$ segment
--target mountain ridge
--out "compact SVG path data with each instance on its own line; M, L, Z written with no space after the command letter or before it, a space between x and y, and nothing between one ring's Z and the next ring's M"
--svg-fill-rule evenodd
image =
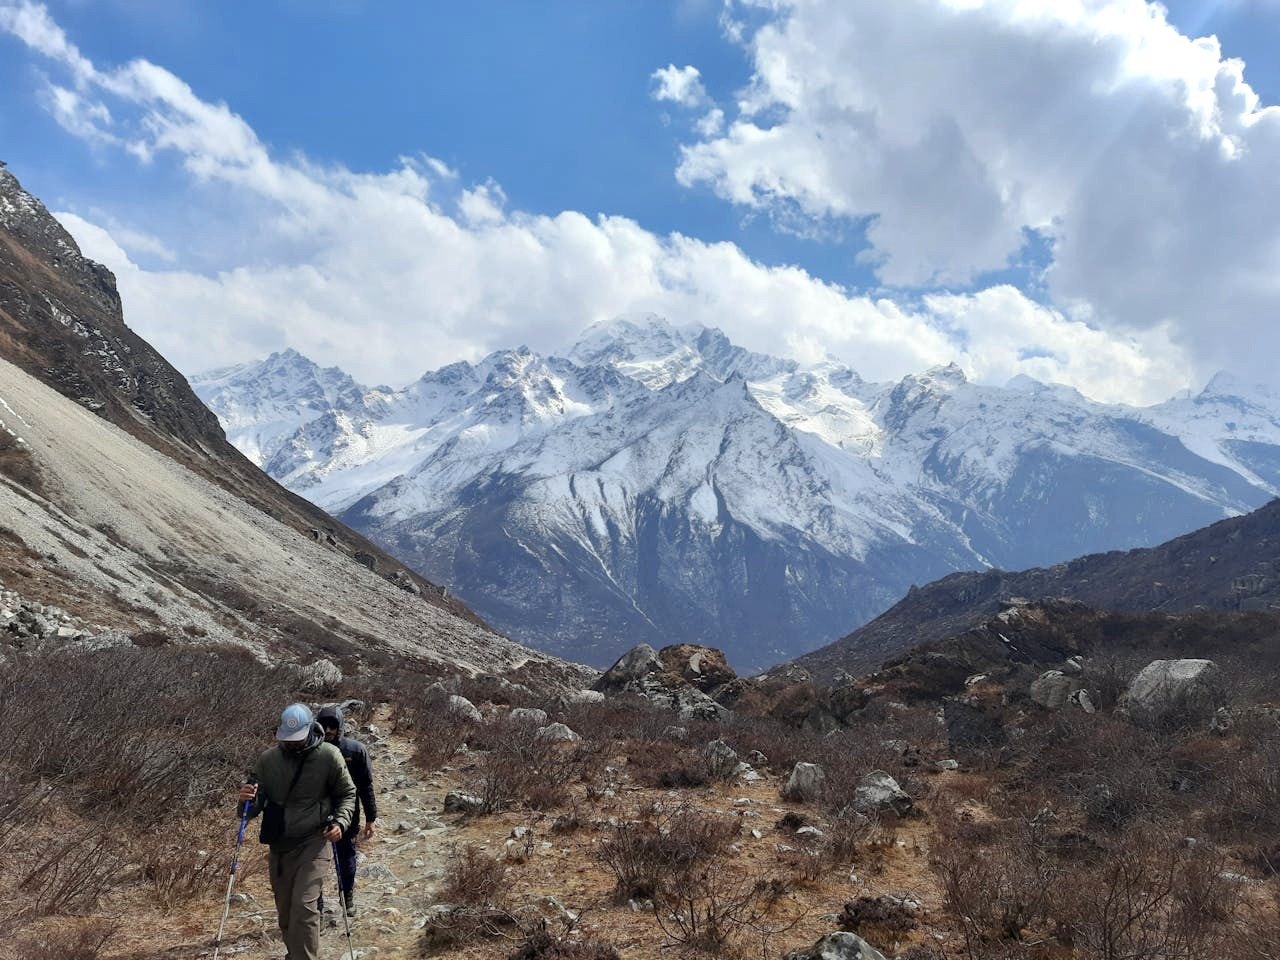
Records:
M954 363L878 385L832 359L810 365L747 351L714 329L674 325L652 315L594 324L559 357L519 348L433 370L401 390L372 389L321 410L264 457L267 470L453 589L514 636L602 665L639 639L719 645L748 670L790 658L888 609L910 586L960 569L1039 566L1104 549L1149 545L1264 504L1280 489L1280 401L1264 390L1244 391L1224 375L1199 394L1145 409L1093 402L1070 388L1022 379L1006 388L973 384ZM194 387L228 421L236 444L261 447L263 420L234 421L224 378L200 376ZM688 417L683 405L707 404L697 387L703 380L735 386L742 409ZM717 629L710 611L724 608L733 589L751 616L740 628L730 616ZM314 382L321 368L294 352L298 384ZM569 606L592 596L582 611L518 612L527 603ZM699 571L720 584L699 601L689 585ZM487 511L496 528L462 519L462 511ZM650 421L684 428L651 435L638 425ZM532 551L540 559L528 567L515 555ZM530 595L530 580L552 580Z

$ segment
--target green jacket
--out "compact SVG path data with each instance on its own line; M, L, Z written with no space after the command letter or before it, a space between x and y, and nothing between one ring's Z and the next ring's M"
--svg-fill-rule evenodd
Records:
M250 818L259 816L268 799L285 807L284 837L270 847L273 852L283 852L294 849L323 830L331 814L344 833L355 815L357 790L339 749L323 740L317 725L310 743L298 754L285 753L278 745L261 754L252 770L259 783L258 793L250 808ZM300 763L304 765L291 793L289 788Z

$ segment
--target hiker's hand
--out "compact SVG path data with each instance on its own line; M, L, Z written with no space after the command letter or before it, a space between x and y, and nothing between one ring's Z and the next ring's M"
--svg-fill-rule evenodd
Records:
M363 831L363 839L371 839L374 837L376 830L376 821L367 821Z
M326 827L323 833L324 838L330 842L337 842L342 839L343 832L341 828L336 822Z
M238 796L240 802L253 800L256 796L259 787L255 784L244 784L240 789Z

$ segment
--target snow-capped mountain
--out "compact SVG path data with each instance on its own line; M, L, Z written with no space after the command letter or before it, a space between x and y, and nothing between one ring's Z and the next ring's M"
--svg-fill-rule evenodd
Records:
M960 569L1050 564L1087 552L1153 544L1266 502L1280 489L1280 397L1218 377L1203 393L1146 409L1093 403L1071 389L1019 378L1003 388L971 384L955 365L876 385L835 361L806 365L743 350L719 332L644 316L594 325L562 356L540 356L523 348L441 368L400 390L362 388L338 369L323 370L293 351L193 379L197 392L221 418L232 441L281 482L344 519L453 591L514 638L599 665L636 642L701 642L723 647L739 667L757 668L811 649L873 617L914 584Z

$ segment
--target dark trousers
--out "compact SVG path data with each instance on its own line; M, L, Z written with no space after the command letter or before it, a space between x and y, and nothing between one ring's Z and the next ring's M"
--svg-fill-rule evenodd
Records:
M336 845L339 879L341 888L344 893L353 890L356 876L357 864L357 855L355 843L355 832L342 838Z

